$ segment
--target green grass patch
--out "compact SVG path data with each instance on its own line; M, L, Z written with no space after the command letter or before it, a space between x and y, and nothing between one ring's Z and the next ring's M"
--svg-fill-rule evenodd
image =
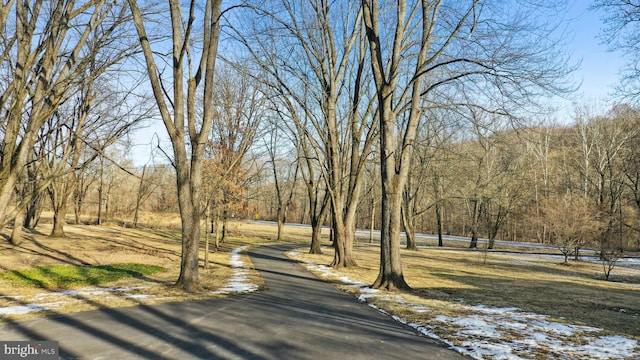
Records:
M38 266L26 269L0 272L0 280L6 280L11 282L15 286L50 288L64 288L87 285L97 285L131 277L140 277L164 271L164 268L160 266L131 263L126 263L122 264L116 264L93 266L71 265L58 265Z

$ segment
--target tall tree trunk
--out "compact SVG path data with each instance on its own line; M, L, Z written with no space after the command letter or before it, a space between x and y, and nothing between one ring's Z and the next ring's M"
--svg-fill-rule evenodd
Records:
M176 164L178 197L179 209L181 218L182 232L181 270L175 285L189 292L196 292L200 291L198 272L199 262L200 219L199 207L193 200L193 187L189 180L190 174L189 167L184 164ZM174 146L174 152L176 152L176 162L186 161L185 147L178 147Z
M330 266L339 267L350 267L357 266L352 250L354 239L354 232L348 228L341 218L336 219L335 216L336 212L340 218L342 211L333 210L334 216L334 225L333 229L334 239L334 259Z
M141 205L142 199L143 194L144 178L146 171L146 163L143 167L142 174L140 178L140 180L137 194L136 199L136 203L134 213L133 223L133 227L136 228L138 224L139 214L139 210Z
M6 218L7 217L6 210L8 208L10 200L12 196L18 177L17 171L7 169L6 172L3 168L0 172L0 228L4 227L7 221Z
M397 14L393 50L387 49L389 53L389 62L385 61L380 37L379 16L380 9L377 1L362 1L362 7L366 33L369 44L371 67L376 87L378 111L380 150L380 164L382 188L381 201L381 238L380 271L372 287L390 290L401 290L410 289L404 278L401 261L400 246L401 213L403 194L407 181L413 144L415 138L420 105L420 87L422 83L422 75L417 74L410 86L411 102L410 111L401 135L396 138L396 125L397 115L394 111L394 94L397 90L399 75L394 69L401 64L400 47L407 30L405 21L407 14L406 2L398 1L396 10ZM420 65L427 54L423 43L416 60Z
M28 205L25 213L24 222L24 227L28 229L34 229L37 225L39 221L40 214L39 201L32 201Z
M479 200L475 199L471 201L473 201L473 206L471 220L472 220L471 227L471 234L472 232L471 240L469 248L473 249L477 248L478 238L478 227L480 212L480 206L481 204Z
M322 223L317 221L312 221L312 231L311 242L309 252L309 254L322 254L321 245L321 239Z
M405 197L405 201L403 201L402 214L402 222L406 238L406 250L412 250L417 251L417 244L415 234L415 230L413 216L410 212L409 207L409 203Z
M204 229L205 244L204 251L205 252L204 259L204 269L208 269L209 267L209 248L210 244L209 237L209 233L206 229L208 223L210 219L209 220L210 214L209 210L210 208L210 204L208 201L206 207L204 211L205 216L204 223L205 224Z
M102 208L103 210L104 184L104 160L101 156L100 161L100 169L98 189L98 204L97 221L97 225L102 225L103 219L103 215Z
M495 219L489 228L489 236L487 249L493 249L495 245L495 241L498 233L506 218L508 214L508 210L502 205L498 205L498 211Z
M225 203L222 213L222 218L221 235L220 242L225 242L228 230L228 210Z
M277 216L277 234L276 241L283 241L283 240L284 220L280 213L282 212L282 208L278 207Z
M329 93L325 93L325 104L326 108L324 111L327 115L327 136L326 147L328 175L326 179L329 190L331 194L331 204L333 221L334 246L335 250L334 255L334 259L331 265L335 267L351 267L357 265L352 253L352 249L354 237L353 229L346 222L346 196L344 186L344 175L342 163L340 159L341 155L339 148L340 137L337 123L336 100L335 94L338 89L332 88Z
M435 206L436 220L438 239L438 247L443 247L443 236L442 238L443 230L443 222L442 199L442 195L443 189L442 182L440 176L436 175L434 179L433 188L434 186L435 200Z
M437 226L438 243L438 247L443 247L443 231L442 216L441 205L439 201L436 201L435 207Z
M489 235L487 249L494 249L495 244L495 240L497 236L498 228L497 223L496 226L491 226L489 229Z
M382 193L381 200L381 244L380 267L379 274L371 287L389 290L405 290L410 289L404 278L402 267L400 249L401 210L403 199L403 191L406 180L396 173L396 150L395 118L392 113L391 94L393 90L389 87L384 87L378 95L380 111L380 136Z
M77 176L79 177L78 182L76 186L76 190L74 194L74 218L76 224L80 224L81 220L80 218L81 216L82 207L84 199L85 190L84 181L84 177L82 173Z
M214 76L218 45L221 14L221 0L208 0L203 4L191 0L188 5L190 14L187 30L180 0L168 0L171 24L172 44L172 98L169 105L166 99L167 94L160 78L150 41L145 28L144 19L136 0L128 0L134 24L136 28L145 59L152 90L164 124L171 140L174 155L173 164L176 171L177 192L182 226L182 249L181 270L176 285L187 291L199 291L198 277L200 228L200 198L199 193L202 182L202 157L213 122L213 106ZM198 45L201 52L199 60L192 62L197 51L193 45L197 40L190 37L196 9L200 12L202 22L196 25L202 41ZM196 89L202 82L202 117L196 117ZM190 148L190 157L186 156L187 147ZM191 68L195 62L197 69ZM184 142L188 137L190 144Z
M53 70L50 61L44 61L45 55L39 57L32 53L32 42L36 40L34 36L36 25L41 4L34 4L34 9L29 3L18 1L15 6L16 17L15 19L16 57L14 66L13 83L7 84L9 88L13 87L11 105L6 114L3 114L3 135L0 144L0 201L0 229L6 225L6 213L18 180L19 175L22 171L35 140L40 127L44 121L43 117L38 118L32 114L29 118L27 130L22 136L20 135L24 122L24 104L29 92L28 82L37 77L45 81L37 81L43 84L47 82L45 77L36 73L30 74L32 69L41 68L46 72ZM41 60L40 66L35 66L35 62ZM43 90L38 87L40 98ZM47 55L47 60L52 58Z
M25 217L23 211L18 210L14 219L14 222L12 232L10 238L10 243L14 245L19 245L22 241L23 222Z
M64 227L66 224L65 216L63 212L59 210L58 211L54 211L53 220L53 227L51 232L49 236L52 237L64 238L66 235L64 231Z
M374 288L380 288L388 290L397 290L410 289L409 285L405 281L402 269L400 251L400 239L401 211L395 211L401 208L402 204L402 197L401 193L396 186L397 182L395 178L394 169L394 161L388 161L392 157L383 150L382 157L382 190L381 211L382 215L381 222L381 245L380 268L379 273L372 286ZM390 140L388 133L389 128L383 124L380 128L384 127L388 135L381 135L386 141Z
M309 252L311 254L322 254L321 245L321 233L324 220L324 213L321 217L313 210L317 205L313 205L310 200L310 205L309 210L310 220L312 231L311 242ZM313 202L317 201L317 196L314 196Z
M42 210L42 195L39 189L40 181L38 178L38 173L33 165L28 165L26 169L27 175L27 184L23 185L28 187L29 199L26 206L24 221L24 227L28 229L33 229L37 226Z
M49 192L52 204L53 216L53 225L52 230L49 236L52 237L64 238L66 235L64 231L64 228L66 224L66 210L67 198L65 191L66 184L60 184L55 181L50 185Z
M215 218L212 222L212 232L214 232L215 230L214 242L216 250L219 248L220 242L221 227L220 214L220 210L218 206L216 209L216 213ZM213 225L215 222L215 226Z
M310 217L312 229L312 236L309 254L322 254L321 245L321 236L322 230L326 215L326 211L328 207L328 198L326 194L323 199L322 204L319 203L318 197L314 190L313 200L314 200L310 208ZM315 210L317 209L319 206L319 210ZM311 209L314 208L313 212Z
M375 221L375 201L372 197L371 208L370 224L369 239L369 243L373 243L373 233Z

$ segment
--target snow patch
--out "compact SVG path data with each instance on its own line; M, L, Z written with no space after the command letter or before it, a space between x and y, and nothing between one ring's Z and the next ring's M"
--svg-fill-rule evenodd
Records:
M69 302L69 300L76 301L82 301L85 296L109 296L113 295L131 299L150 299L156 297L152 295L136 294L128 294L128 292L141 289L148 288L148 286L139 286L137 287L113 287L99 288L93 287L53 292L40 293L30 298L26 304L0 307L0 316L5 315L21 315L29 313L55 309ZM2 298L9 299L14 301L27 302L18 296L2 296Z
M0 315L21 315L34 312L46 311L47 310L52 310L59 306L60 306L61 302L51 302L53 303L31 304L20 305L14 306L0 307Z
M254 292L258 290L259 286L250 282L247 276L250 269L249 267L245 265L241 258L241 253L249 246L242 246L231 251L231 255L230 264L234 271L234 272L229 281L225 286L212 293L217 294L244 293Z

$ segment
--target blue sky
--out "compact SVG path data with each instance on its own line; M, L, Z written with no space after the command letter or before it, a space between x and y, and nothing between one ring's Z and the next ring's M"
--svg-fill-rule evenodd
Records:
M590 103L606 100L618 81L620 71L625 62L620 53L607 51L607 46L601 43L598 35L603 27L601 19L602 13L587 9L593 1L589 0L574 0L567 17L570 21L569 28L573 34L573 39L568 46L573 55L574 60L582 60L581 66L575 75L576 80L583 82L579 94L579 101Z

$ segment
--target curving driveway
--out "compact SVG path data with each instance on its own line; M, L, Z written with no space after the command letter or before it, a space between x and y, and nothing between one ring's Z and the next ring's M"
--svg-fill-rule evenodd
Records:
M260 247L249 252L255 266L261 273L268 287L266 291L220 299L102 310L0 324L0 340L59 340L62 359L345 359L463 359L466 358L400 324L313 276L296 263L285 258L283 252L292 247L284 245Z

